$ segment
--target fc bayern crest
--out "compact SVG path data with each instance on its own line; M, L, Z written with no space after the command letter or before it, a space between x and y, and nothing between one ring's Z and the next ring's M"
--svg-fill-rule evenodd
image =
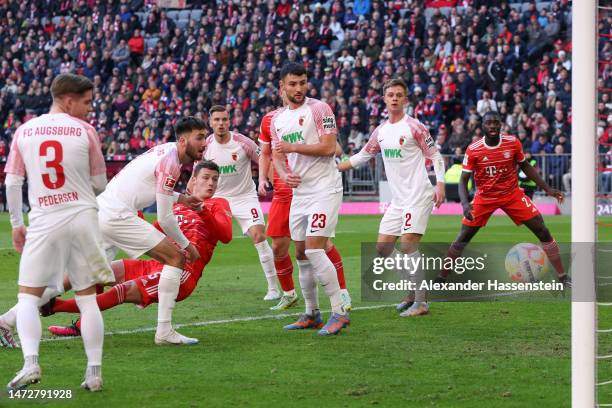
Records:
M503 154L504 158L508 159L510 156L510 152L505 151Z
M231 156L234 161L237 161L238 159L238 154L237 152L233 152Z
M302 126L303 126L305 116L304 118L304 116L300 116L299 119L299 125Z
M406 141L406 138L403 136L401 136L399 140L399 143L401 147Z

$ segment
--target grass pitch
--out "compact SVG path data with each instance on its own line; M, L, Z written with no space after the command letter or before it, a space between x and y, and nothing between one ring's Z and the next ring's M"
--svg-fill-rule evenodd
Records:
M141 311L129 304L104 312L106 335L104 347L104 391L95 395L79 390L86 360L80 340L52 340L45 330L49 324L68 324L73 316L62 314L42 319L44 338L41 348L42 382L33 389L73 389L73 400L13 401L0 390L0 406L141 407L216 407L239 406L266 407L358 407L371 406L394 407L570 407L570 302L530 302L432 303L431 315L414 319L401 319L391 306L360 302L360 242L375 241L380 216L345 216L340 219L335 242L343 256L349 290L353 297L352 326L334 338L318 338L315 331L283 333L281 326L292 321L303 306L279 313L268 310L274 303L262 301L266 284L252 243L234 230L235 240L227 246L220 245L194 294L175 308L174 322L187 325L179 331L202 342L192 347L160 347L153 345L156 305ZM10 249L10 226L6 214L0 214L0 311L6 310L16 302L18 255ZM494 217L474 241L535 242L534 238L525 227L516 228L507 217ZM425 240L432 242L451 242L460 227L460 217L433 216ZM22 365L21 351L0 349L0 383L5 384ZM570 241L570 217L550 217L545 220L558 242ZM612 334L599 335L599 354L612 354ZM599 381L612 379L612 366L606 360L599 362ZM612 313L600 308L600 328L612 328ZM599 403L612 403L612 386L599 389ZM600 240L612 240L611 228L600 229ZM323 309L329 305L325 298L320 299Z

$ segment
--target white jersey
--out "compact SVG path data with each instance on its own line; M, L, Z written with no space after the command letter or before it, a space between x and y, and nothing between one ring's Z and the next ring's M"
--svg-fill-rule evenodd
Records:
M105 191L99 196L98 200L102 209L117 212L124 212L135 213L156 203L156 194L173 195L175 185L179 178L181 169L176 143L172 142L156 146L134 159L117 174L108 184Z
M274 114L270 127L273 148L279 140L289 143L308 144L315 144L320 143L322 137L329 134L333 135L337 134L335 117L329 105L316 99L306 98L304 104L293 110L286 107L280 109ZM336 193L342 191L342 179L337 167L333 156L311 156L295 153L287 154L289 167L294 173L300 176L301 182L294 190L294 197Z
M72 219L77 213L86 209L97 209L96 197L92 185L92 177L106 174L106 168L98 136L94 128L86 122L64 113L52 113L37 117L20 126L15 133L5 172L28 178L28 196L31 209L29 216L30 225L27 232L43 231L58 227Z
M438 152L433 140L428 131L420 121L406 115L401 120L392 124L387 120L382 123L374 130L367 143L358 154L351 157L350 161L353 167L357 167L374 157L381 151L387 177L392 195L392 202L398 206L425 204L432 200L434 189L429 179L425 163L425 158L432 159Z
M221 197L227 199L249 196L257 198L255 186L252 176L251 163L258 163L259 148L254 141L243 135L235 132L230 132L229 142L223 144L219 143L213 134L207 138L207 145L204 158L215 162L219 167L220 172L218 186L214 197Z

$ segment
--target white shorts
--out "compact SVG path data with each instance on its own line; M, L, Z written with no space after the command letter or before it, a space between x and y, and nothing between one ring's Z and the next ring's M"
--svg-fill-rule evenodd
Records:
M379 234L395 236L399 236L410 233L419 234L423 235L427 228L428 221L432 211L434 203L431 201L426 204L418 206L401 207L392 203L387 209L381 221L379 229Z
M125 212L119 213L101 210L99 214L99 221L100 229L104 242L104 248L106 252L107 258L111 261L115 258L119 250L123 250L129 257L135 259L157 246L166 236L152 225L148 222L140 218L135 214Z
M259 200L255 197L246 196L248 197L226 198L229 203L232 215L239 225L244 235L253 225L265 225L264 216Z
M74 291L86 289L98 283L107 283L114 282L114 275L103 249L102 237L98 225L98 218L96 209L87 209L77 213L70 222L42 233L27 234L25 246L21 257L19 271L19 285L31 287L49 287L54 288L60 292L64 292L63 281L66 272Z
M315 197L301 198L293 197L291 204L289 219L289 225L292 241L305 241L307 236L316 236L331 237L335 236L335 229L337 224L339 211L342 201L343 192L339 192Z

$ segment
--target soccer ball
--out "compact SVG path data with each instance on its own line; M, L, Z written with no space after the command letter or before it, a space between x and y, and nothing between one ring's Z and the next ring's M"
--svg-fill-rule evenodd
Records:
M549 270L549 262L545 253L541 247L537 245L529 243L520 243L511 248L507 254L505 260L505 268L510 278L514 282L522 282L527 283L540 281Z

